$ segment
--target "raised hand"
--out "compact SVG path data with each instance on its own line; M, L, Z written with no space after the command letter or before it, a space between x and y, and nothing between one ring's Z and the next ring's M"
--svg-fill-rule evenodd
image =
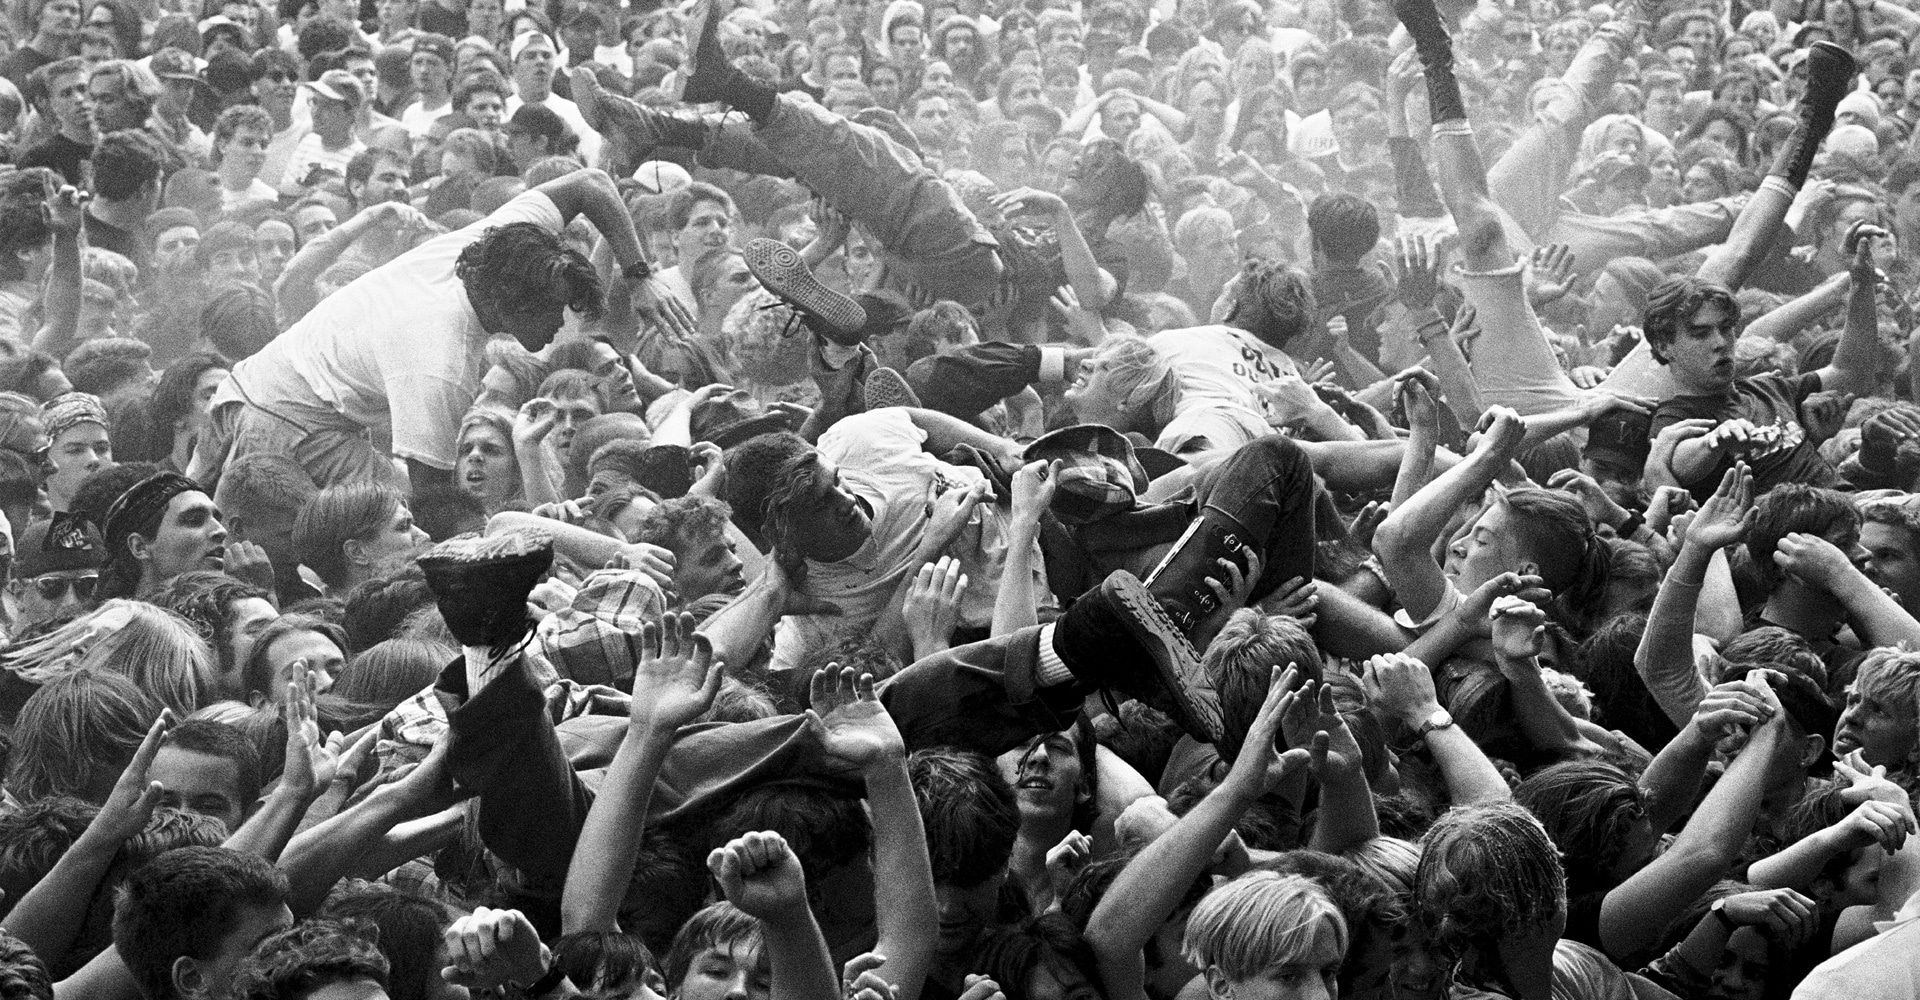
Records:
M894 722L874 693L872 676L831 664L815 673L810 683L810 711L818 716L824 727L824 747L829 754L866 772L891 765L905 758L904 741Z
M780 834L768 831L747 833L712 851L707 858L708 869L720 885L728 902L757 919L774 922L807 912L807 893L805 879L797 857Z
M1043 512L1049 507L1057 485L1061 462L1055 459L1053 462L1038 461L1027 463L1013 476L1011 484L1011 506L1014 522L1021 524L1037 524Z
M269 556L261 546L251 541L230 538L226 544L224 564L224 572L252 586L270 593L275 589L275 572Z
M628 282L629 302L632 310L643 326L650 325L665 332L670 339L684 341L693 339L699 330L694 318L655 272L639 282Z
M1683 537L1685 544L1697 545L1709 553L1744 540L1758 515L1753 506L1753 478L1747 466L1742 461L1726 472L1713 495L1695 514L1686 527Z
M1309 385L1323 381L1333 376L1335 368L1332 362L1323 358L1312 361L1302 370L1300 378Z
M1427 428L1430 432L1437 428L1438 398L1440 391L1437 378L1423 368L1415 366L1400 373L1394 377L1395 399L1405 415L1409 429Z
M1527 273L1527 293L1534 308L1539 309L1554 302L1567 295L1576 277L1574 269L1575 259L1571 246L1567 244L1552 244L1533 248Z
M1409 725L1416 724L1432 716L1440 707L1430 670L1421 660L1401 653L1372 656L1368 661L1361 679L1369 705Z
M1866 762L1862 750L1855 749L1843 757L1838 758L1834 765L1835 776L1846 781L1847 785L1840 792L1840 799L1851 807L1870 800L1901 804L1909 803L1908 797L1902 787L1886 777L1887 769L1884 765L1870 765Z
M894 1000L898 989L878 971L886 964L886 957L872 952L865 952L847 961L842 969L841 982L844 1000Z
M1023 215L1057 215L1068 210L1066 202L1057 194L1030 187L1022 187L1013 190L999 193L989 197L989 203L1009 219Z
M1839 432L1856 397L1852 394L1836 390L1826 390L1809 395L1799 407L1799 418L1809 440L1816 444L1824 442Z
M1507 596L1496 599L1490 613L1492 642L1499 662L1504 669L1507 664L1524 665L1538 670L1537 658L1545 648L1547 616L1537 605L1520 597Z
M78 234L84 224L84 208L92 196L70 185L62 185L54 195L41 203L41 212L43 220L48 227L57 233Z
M995 981L983 975L969 974L963 980L965 988L958 1000L1005 1000L1005 995Z
M502 910L480 907L471 914L458 919L445 931L444 938L450 964L442 969L442 978L452 984L474 990L497 990L510 983L525 987L538 982L546 973L551 961L551 953L524 914L517 910Z
M1502 460L1511 459L1519 450L1524 440L1526 429L1525 421L1511 408L1496 405L1488 408L1482 415L1475 430L1481 435L1475 451Z
M1278 666L1273 667L1268 692L1225 781L1236 786L1241 792L1254 795L1264 794L1293 772L1302 771L1309 766L1310 754L1300 747L1279 752L1278 742L1282 737L1282 719L1293 710L1301 675L1296 665L1290 663L1284 670Z
M323 741L319 725L316 704L316 674L305 666L305 661L295 661L293 680L288 683L283 715L287 731L283 780L309 797L332 784L337 775L344 746L344 734L335 733L330 740Z
M692 614L667 614L660 621L646 623L642 628L634 670L630 727L634 729L670 733L692 722L709 710L721 686L725 663L715 658L708 636L695 632L698 621Z
M1551 600L1551 593L1544 588L1544 581L1542 577L1508 572L1488 580L1467 596L1460 609L1461 621L1476 623L1489 621L1497 600L1514 595L1534 604L1543 604Z
M1590 476L1576 469L1568 468L1555 473L1548 479L1548 488L1563 490L1574 495L1580 502L1590 518L1597 523L1610 525L1617 524L1629 517L1629 512L1619 504Z
M1431 307L1438 292L1440 261L1424 239L1403 237L1397 241L1394 262L1394 276L1396 283L1396 299L1409 310L1419 310Z
M672 588L676 558L670 550L660 546L642 542L633 542L620 545L609 565L614 568L639 570L651 578L665 591Z
M1378 501L1369 501L1356 515L1348 533L1349 539L1364 549L1371 550L1374 537L1379 526L1393 509L1391 503Z
M1859 803L1847 817L1830 828L1837 846L1848 851L1877 844L1889 854L1899 852L1910 834L1920 833L1911 806L1905 802L1895 803L1871 799Z
M166 792L160 781L149 781L148 772L168 732L176 721L171 709L165 709L154 722L88 828L88 833L97 830L101 836L114 843L123 842L144 830Z
M1045 866L1056 900L1062 896L1073 879L1090 861L1093 847L1091 838L1078 830L1070 830L1062 840L1047 851L1045 859Z
M964 487L950 489L929 501L929 520L923 536L923 550L930 555L946 548L961 532L982 502L995 499L992 485L984 480Z
M546 438L556 426L558 418L558 408L554 401L546 397L535 397L522 405L516 413L512 432L516 448L537 444Z
M1310 381L1298 375L1287 374L1255 386L1256 392L1267 402L1270 412L1269 423L1280 425L1290 424L1302 420L1323 405L1313 389Z
M960 560L942 555L937 562L923 563L910 586L904 601L903 612L916 658L948 648L960 616L961 602L970 579L961 570Z
M1323 781L1335 771L1347 772L1358 771L1362 763L1362 753L1343 717L1337 712L1332 685L1308 680L1303 684L1282 718L1282 731L1289 747L1309 747L1309 763L1315 778Z

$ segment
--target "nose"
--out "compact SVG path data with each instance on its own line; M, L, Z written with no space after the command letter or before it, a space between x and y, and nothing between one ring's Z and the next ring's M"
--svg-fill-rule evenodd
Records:
M314 690L316 694L326 694L334 684L334 675L332 671L327 669L317 669L313 671L314 683Z
M741 968L735 972L728 984L726 996L730 998L744 998L748 996L747 985L747 969Z
M211 538L217 543L224 542L228 536L228 532L223 523L217 519L210 519L209 523L210 527L209 532Z

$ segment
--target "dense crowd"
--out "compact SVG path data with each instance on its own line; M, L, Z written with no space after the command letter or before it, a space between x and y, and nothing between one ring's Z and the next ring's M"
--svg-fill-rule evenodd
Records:
M1920 2L1907 0L815 0L7 0L0 57L0 1000L445 1000L473 996L693 1000L1920 1000Z

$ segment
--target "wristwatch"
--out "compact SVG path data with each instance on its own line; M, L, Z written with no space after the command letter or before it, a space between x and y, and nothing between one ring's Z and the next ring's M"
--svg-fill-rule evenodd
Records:
M1434 731L1451 727L1455 724L1452 715L1445 709L1440 707L1414 728L1416 737L1424 739L1428 734Z
M1720 922L1726 931L1730 934L1737 929L1739 925L1725 910L1726 897L1714 900L1710 907L1710 912L1714 918Z
M632 263L622 266L622 273L628 282L638 282L650 276L654 271L653 263L645 258L641 258Z

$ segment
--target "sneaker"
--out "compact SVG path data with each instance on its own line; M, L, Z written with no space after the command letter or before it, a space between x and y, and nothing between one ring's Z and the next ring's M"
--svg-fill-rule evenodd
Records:
M604 90L592 70L577 67L570 75L575 101L588 125L618 150L615 174L625 176L647 161L659 158L656 151L662 147L699 151L706 147L708 130L704 120L690 120L645 107L627 97Z
M719 41L719 24L731 10L732 0L700 0L693 14L693 22L688 28L694 42L682 68L686 73L681 102L690 104L725 102L727 77L731 68Z
M491 536L468 535L446 540L417 559L449 630L463 646L482 646L500 652L511 648L526 636L533 624L526 609L529 593L551 566L553 555L551 538L529 531L513 531Z
M922 405L917 395L901 374L893 368L881 367L867 377L864 388L865 407L868 411L890 407L918 407Z
M860 344L867 319L865 311L856 301L820 283L797 252L783 243L768 238L757 238L748 242L743 251L745 261L753 275L766 289L791 306L804 317L811 317L819 322L814 328L829 339L844 346Z
M1217 745L1223 740L1225 727L1219 700L1196 649L1143 584L1130 573L1120 569L1108 576L1101 586L1081 596L1056 623L1053 642L1061 658L1081 683L1120 692L1168 715L1198 741Z

